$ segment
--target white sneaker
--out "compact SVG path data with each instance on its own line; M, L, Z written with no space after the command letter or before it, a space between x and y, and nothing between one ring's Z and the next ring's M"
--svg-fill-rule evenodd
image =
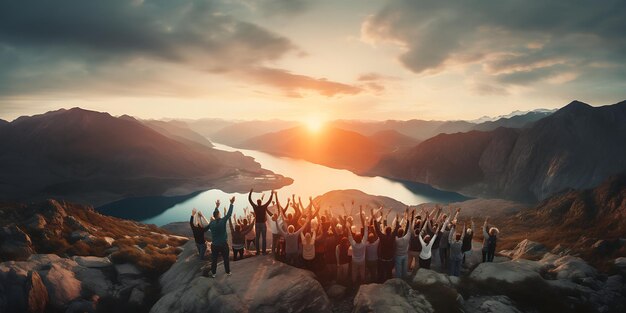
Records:
M211 278L215 278L216 276L216 274L211 274L213 273L209 274L210 279Z
M228 272L230 273L226 273L227 276L232 276L232 272Z

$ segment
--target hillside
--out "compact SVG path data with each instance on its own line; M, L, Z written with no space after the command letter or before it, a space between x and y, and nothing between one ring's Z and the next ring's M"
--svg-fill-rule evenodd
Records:
M213 147L212 143L205 137L198 133L190 129L186 123L179 121L170 121L148 120L143 120L142 123L147 126L165 136L172 139L190 144L199 144L203 146L209 147Z
M272 120L265 121L250 121L238 122L224 127L219 130L212 133L207 137L214 141L223 144L240 147L239 146L244 142L254 137L264 134L280 131L297 126L300 123L292 121ZM192 129L197 124L191 124Z
M523 128L531 126L533 123L550 115L554 112L552 111L533 111L509 117L500 118L494 121L486 121L478 124L472 127L473 130L488 131L496 129L500 127L515 128Z
M174 140L128 117L115 118L108 114L74 108L70 110L60 110L28 117L21 117L4 126L0 136L0 199L43 199L51 196L98 205L128 196L157 195L164 194L173 189L190 192L215 186L219 183L220 188L233 190L259 176L271 174L252 159L241 154L221 151L197 144ZM276 180L264 182L270 189L290 182L278 175Z
M378 162L380 153L386 149L367 137L355 132L327 126L318 132L312 132L305 127L295 127L285 130L267 134L252 138L241 144L243 148L252 149L289 157L304 159L314 163L325 165L330 167L346 169L359 173L369 169Z
M544 199L552 194L569 188L582 189L596 186L605 179L626 169L626 121L626 102L600 107L592 107L579 101L575 101L524 129L511 129L501 128L487 132L474 131L454 134L442 134L425 141L410 151L403 151L385 156L370 173L432 184L440 188L461 191L471 195L503 197L525 201L535 201Z
M400 133L394 130L383 130L372 134L369 138L376 143L384 148L386 151L391 152L401 149L409 147L413 147L420 143L420 141L409 136Z

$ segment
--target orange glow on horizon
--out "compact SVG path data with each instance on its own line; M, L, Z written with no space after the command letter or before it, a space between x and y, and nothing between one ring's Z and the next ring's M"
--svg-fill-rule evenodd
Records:
M303 121L303 122L309 131L313 133L318 133L324 127L325 123L325 121L319 117L313 116L312 116Z

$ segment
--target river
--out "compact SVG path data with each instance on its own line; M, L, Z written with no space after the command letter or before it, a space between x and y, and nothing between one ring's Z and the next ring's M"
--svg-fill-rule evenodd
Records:
M239 151L248 156L253 157L264 168L292 178L294 183L277 190L282 201L292 194L300 195L304 199L317 196L333 190L356 189L368 194L375 195L388 196L406 204L413 205L429 202L445 203L461 201L468 199L457 193L438 190L430 186L422 184L397 181L381 177L369 177L357 175L347 170L336 169L316 164L303 160L277 156L253 150L248 150L230 147L222 144L214 143L216 149L228 151ZM247 194L235 193L226 193L217 189L212 189L188 195L173 197L158 196L154 197L129 198L105 205L97 209L106 214L160 226L172 222L186 221L190 215L190 211L194 208L202 209L206 216L213 210L216 199L220 199L225 205L230 197L236 196L235 211L241 213L244 207L248 206ZM255 199L261 194L255 194ZM268 191L265 196L270 196Z

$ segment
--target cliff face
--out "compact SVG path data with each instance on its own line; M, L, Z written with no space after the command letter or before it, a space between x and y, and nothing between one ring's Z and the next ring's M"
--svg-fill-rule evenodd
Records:
M371 172L377 174L427 183L446 189L460 190L469 194L495 196L528 201L542 200L555 193L570 188L580 189L596 186L608 177L626 170L626 116L626 102L600 107L592 107L577 100L556 112L536 122L530 127L516 130L501 128L487 132L474 132L451 134L442 134L425 141L410 151L402 151L385 156Z

